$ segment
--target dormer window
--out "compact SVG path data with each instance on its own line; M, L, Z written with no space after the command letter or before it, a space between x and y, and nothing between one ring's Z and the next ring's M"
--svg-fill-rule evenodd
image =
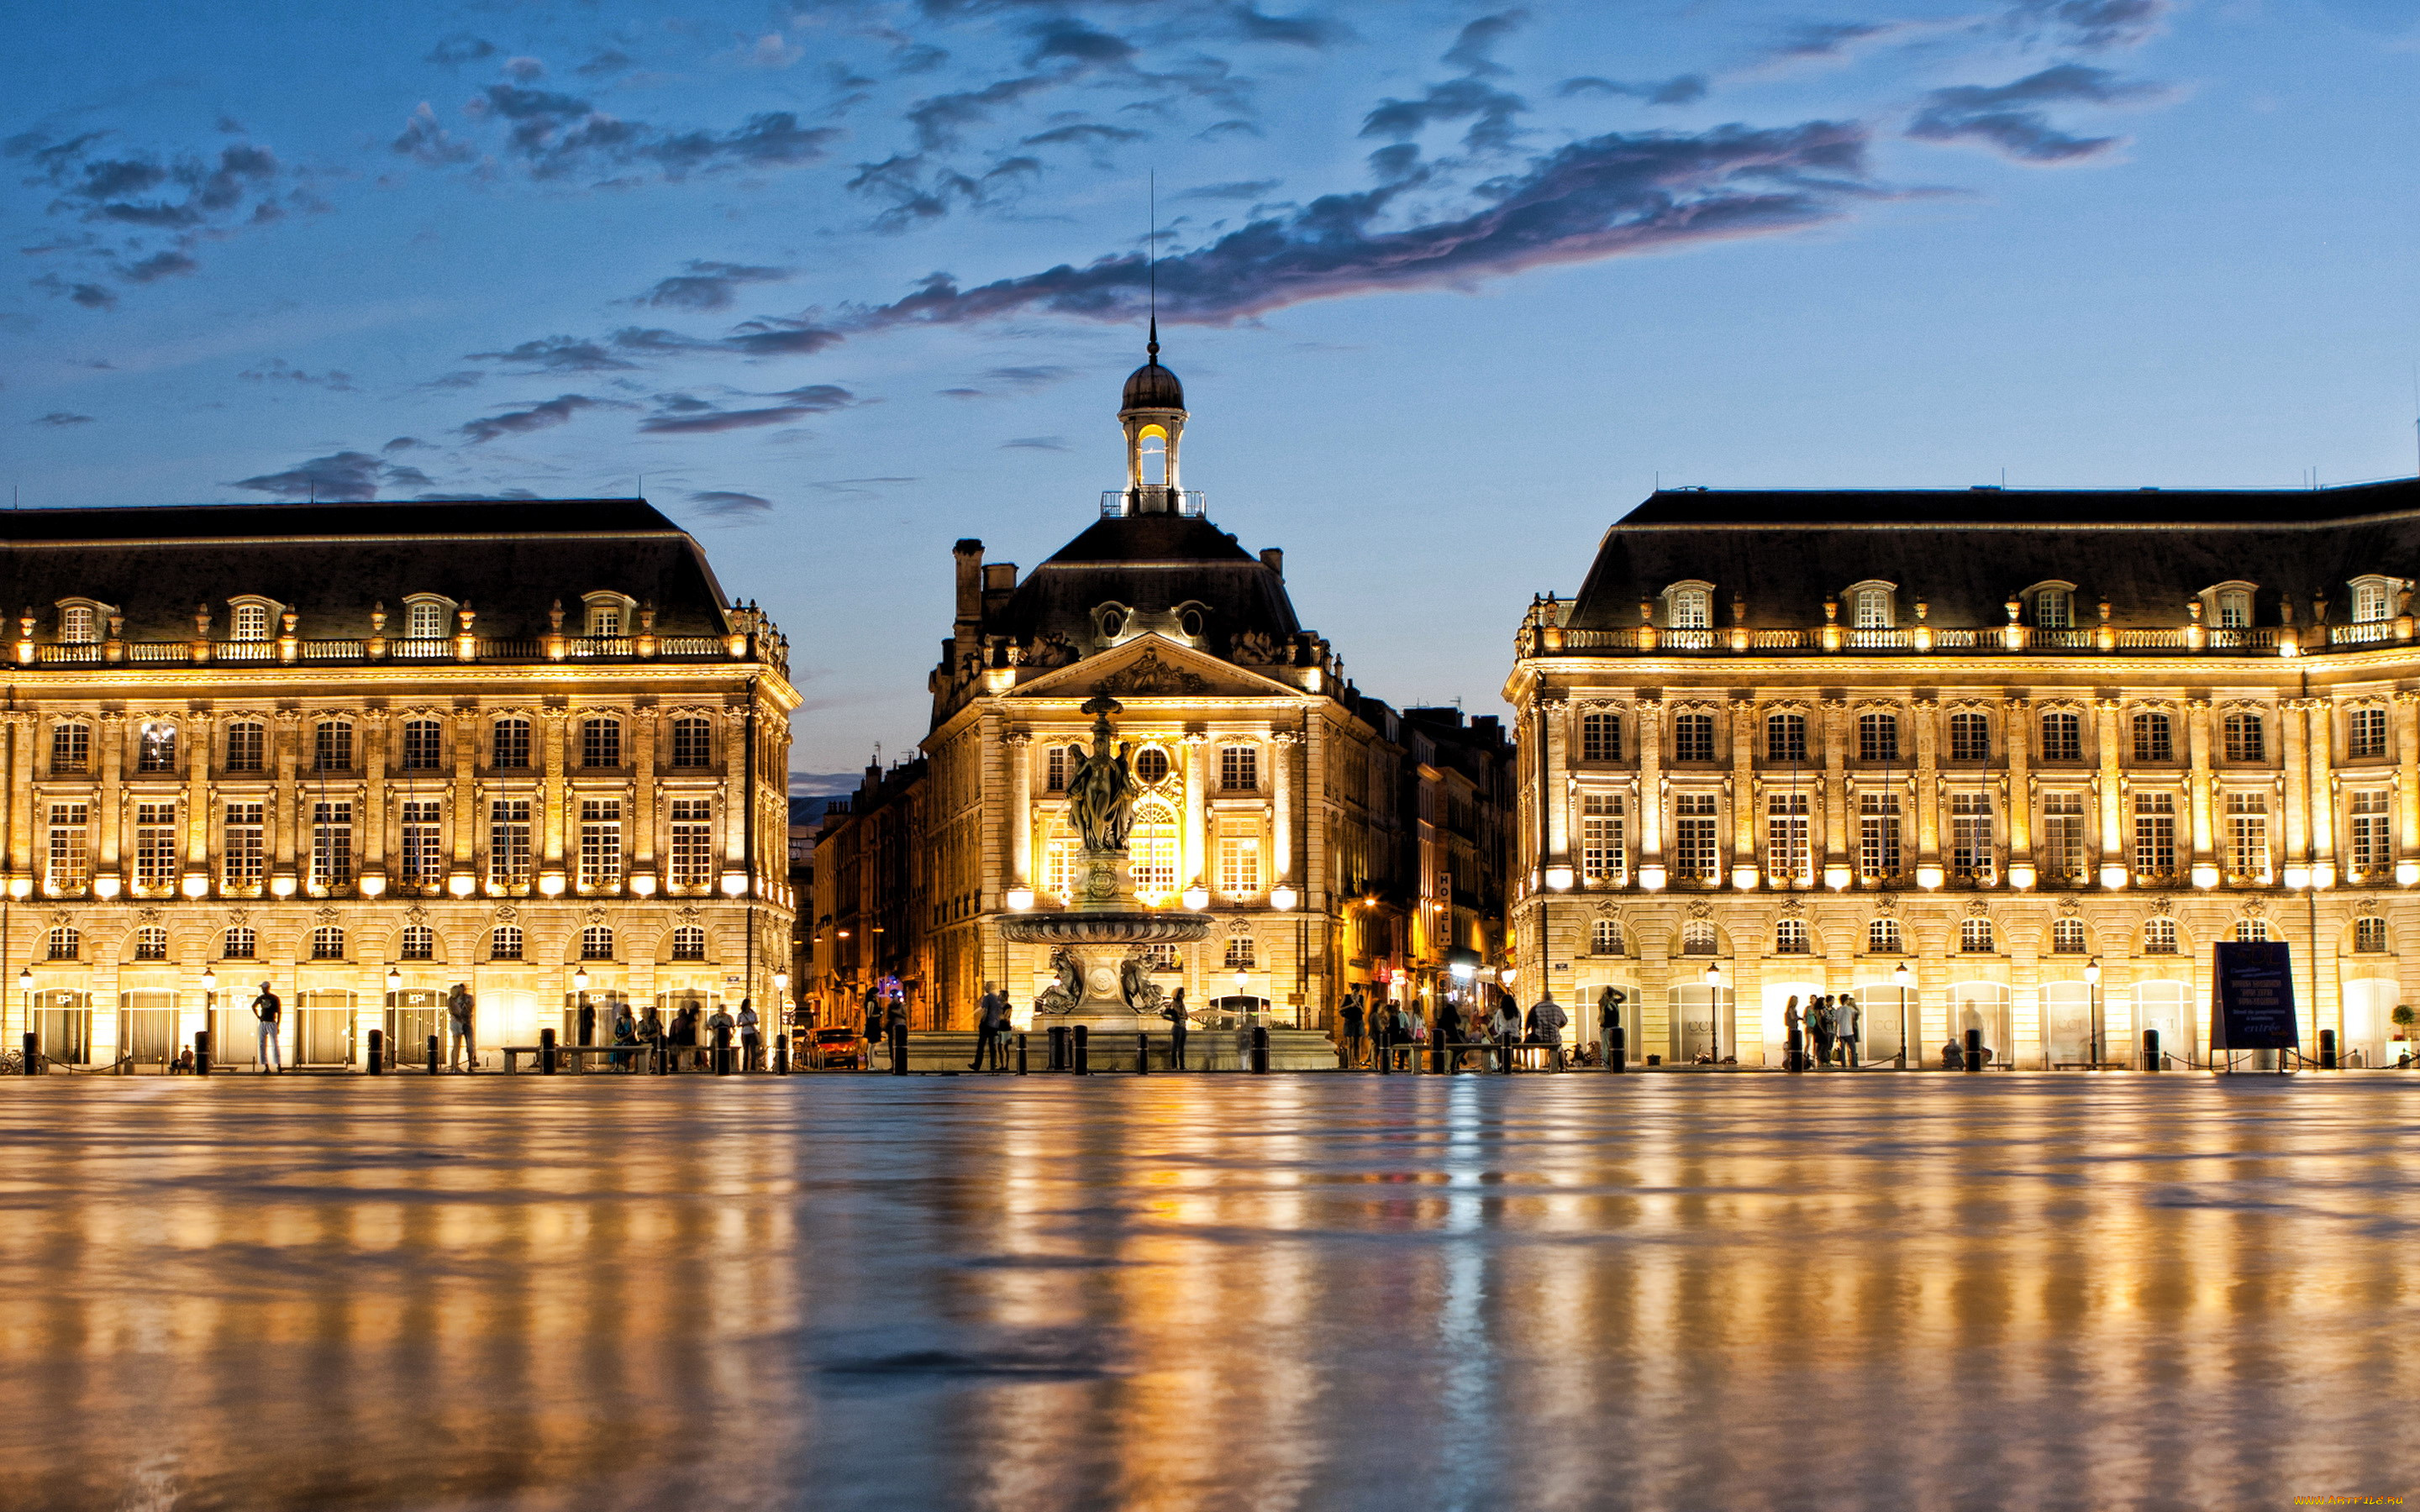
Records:
M2074 624L2073 608L2074 584L2062 581L2044 581L2025 591L2031 609L2030 623L2034 628L2045 630L2061 630L2072 628Z
M2233 582L2216 586L2205 592L2217 628L2230 630L2245 629L2252 627L2254 608L2254 584Z
M444 639L449 633L452 611L452 601L429 594L415 594L406 598L405 638L417 640Z
M2357 624L2380 623L2392 618L2396 592L2400 586L2400 580L2381 577L2366 577L2350 582L2352 620Z
M1712 585L1700 582L1685 582L1673 585L1666 590L1668 627L1677 629L1705 629L1712 625Z
M610 591L597 591L582 594L583 615L583 633L590 638L618 638L632 634L637 605L635 600L625 594Z
M1895 621L1895 586L1887 583L1869 582L1851 586L1845 595L1852 628L1857 630L1885 630L1893 627Z
M69 644L90 644L99 641L99 617L95 607L87 604L70 604L61 609L60 640Z
M270 638L276 606L271 601L263 599L241 599L231 601L231 639L238 641L267 641Z

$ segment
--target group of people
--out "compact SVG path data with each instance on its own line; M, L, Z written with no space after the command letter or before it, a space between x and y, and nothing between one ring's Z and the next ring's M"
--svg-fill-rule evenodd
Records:
M627 1000L615 1005L610 1064L616 1072L635 1069L641 1051L662 1052L671 1057L669 1069L705 1068L703 1046L719 1046L735 1035L743 1072L765 1069L761 1023L751 999L743 998L736 1015L721 1006L703 1017L695 1005L683 1005L667 1026L652 1005L636 1017ZM474 1072L480 1068L475 1027L475 997L465 983L458 982L449 989L444 1004L448 1032L448 1069L457 1072ZM259 1030L256 1063L264 1071L283 1072L282 1042L283 1002L266 980L250 1006ZM585 1006L581 1010L584 1034L589 1021Z
M1471 1045L1493 1045L1508 1061L1513 1046L1525 1044L1545 1046L1556 1064L1561 1064L1563 1032L1570 1025L1569 1013L1549 995L1523 1011L1509 995L1495 992L1492 1011L1450 995L1439 1007L1435 1033L1439 1047L1450 1047L1456 1070L1466 1065ZM1348 991L1339 1007L1338 1021L1346 1065L1358 1068L1391 1055L1396 1047L1429 1043L1430 1025L1405 1002L1386 1000L1367 1003L1358 988Z
M1851 995L1816 995L1802 1007L1799 996L1790 996L1783 1015L1792 1048L1786 1054L1800 1057L1802 1064L1788 1069L1805 1069L1805 1065L1838 1065L1852 1070L1858 1066L1863 1027L1863 1011Z

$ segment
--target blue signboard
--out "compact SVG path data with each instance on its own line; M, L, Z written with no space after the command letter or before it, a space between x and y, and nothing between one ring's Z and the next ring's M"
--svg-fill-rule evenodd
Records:
M2218 1007L2212 1025L2213 1049L2242 1050L2298 1049L2300 1044L2288 949L2287 943L2224 941L2215 946L2215 980Z

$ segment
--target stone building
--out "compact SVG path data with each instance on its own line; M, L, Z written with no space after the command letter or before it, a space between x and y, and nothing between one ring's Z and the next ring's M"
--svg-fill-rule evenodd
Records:
M1519 630L1508 691L1521 733L1517 919L1522 994L1593 1003L1606 985L1627 993L1631 1055L1778 1064L1788 997L1850 992L1863 1002L1865 1058L1892 1059L1904 1035L1928 1064L1951 1036L1978 1027L1998 1064L2133 1063L2146 1027L2173 1054L2208 1055L2211 944L2227 938L2288 941L2306 1049L2325 1027L2369 1065L2398 1053L2393 1008L2412 996L2400 949L2420 923L2407 891L2420 877L2420 658L2408 603L2420 563L2420 483L2399 482L2313 491L1659 492L1607 531L1577 595L1533 602Z
M30 1028L56 1061L157 1066L210 1027L225 1062L253 1058L251 995L266 979L287 1002L287 1054L302 1065L360 1065L374 1026L411 1056L436 1026L438 996L458 980L475 991L483 1043L534 1042L541 1026L575 1030L582 995L610 1030L613 1004L775 1003L790 918L783 799L790 709L785 641L758 610L726 601L697 543L643 501L385 503L29 511L0 517L0 603L21 604L5 715L0 956L8 1044Z
M1468 718L1457 707L1404 709L1401 723L1406 784L1403 804L1410 847L1401 887L1406 889L1406 936L1398 968L1409 980L1398 984L1430 1022L1446 995L1460 994L1475 1004L1504 964L1505 881L1512 874L1514 754L1497 717Z

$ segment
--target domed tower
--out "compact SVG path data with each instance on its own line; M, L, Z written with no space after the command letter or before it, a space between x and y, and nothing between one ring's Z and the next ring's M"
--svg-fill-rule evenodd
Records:
M1181 382L1173 372L1159 363L1156 316L1151 322L1146 363L1135 370L1125 381L1119 417L1126 441L1125 515L1181 513L1183 496L1179 474L1179 443L1187 415Z

